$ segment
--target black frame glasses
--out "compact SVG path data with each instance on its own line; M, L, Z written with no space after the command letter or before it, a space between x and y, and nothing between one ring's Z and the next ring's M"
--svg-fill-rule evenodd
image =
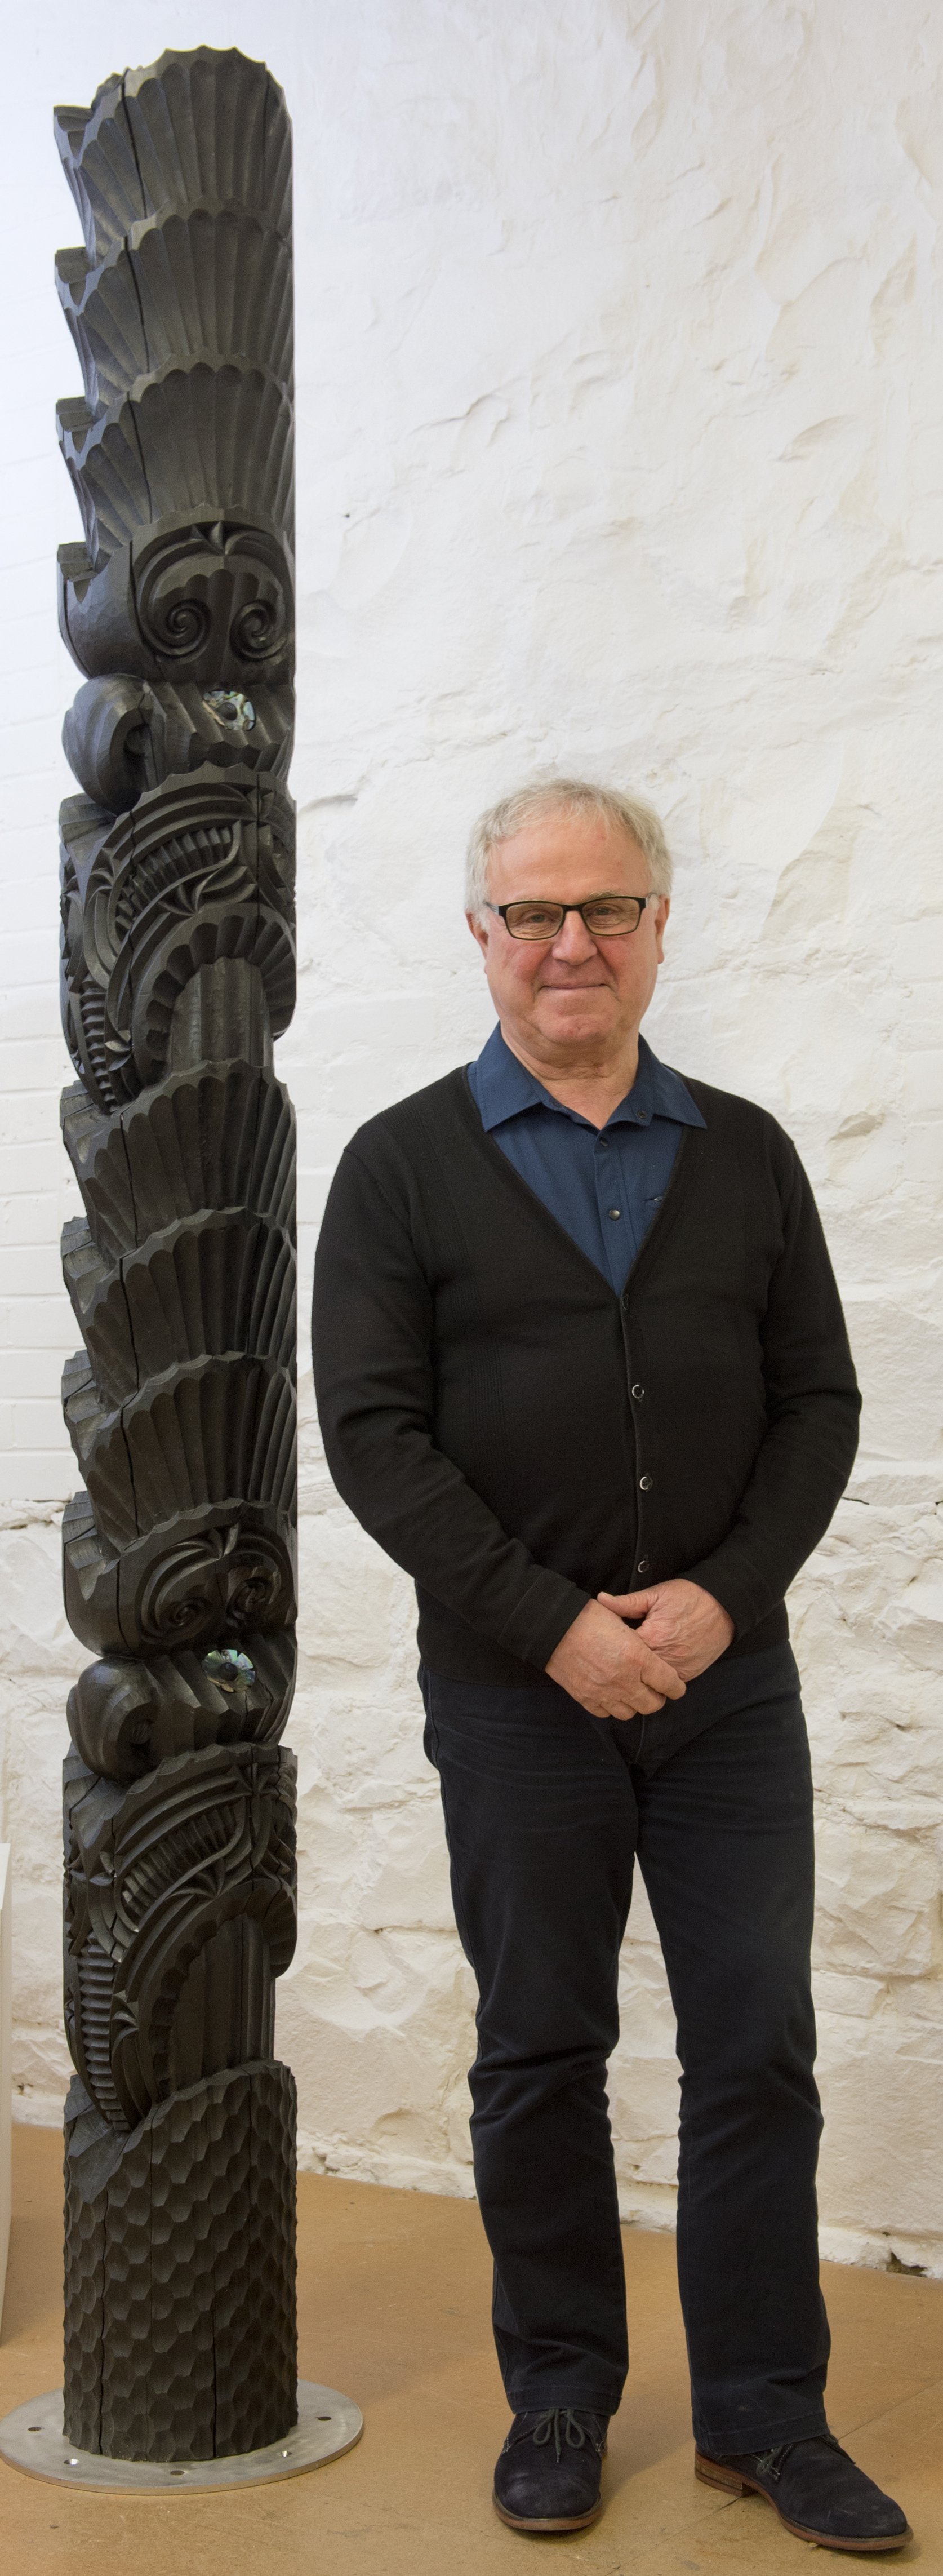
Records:
M620 937L636 932L646 905L660 899L650 891L644 896L601 894L578 903L555 904L544 898L534 898L496 905L488 902L487 908L501 917L509 934L516 939L547 943L558 935L569 912L575 911L579 913L591 937ZM627 919L618 927L595 926L588 916L601 905L635 906L635 919ZM512 916L523 916L537 905L546 912L557 916L549 927L536 930L523 928Z

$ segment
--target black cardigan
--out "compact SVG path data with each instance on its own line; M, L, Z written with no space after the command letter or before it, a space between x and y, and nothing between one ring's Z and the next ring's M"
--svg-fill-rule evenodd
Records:
M783 1594L830 1521L854 1460L860 1402L840 1302L812 1193L792 1144L770 1115L741 1098L688 1081L706 1128L685 1130L669 1187L620 1298L485 1134L464 1072L457 1071L369 1121L346 1149L328 1197L315 1266L314 1374L327 1459L337 1488L364 1527L417 1581L420 1654L447 1677L532 1684L588 1598L684 1574L710 1590L736 1623L732 1654L754 1651L788 1634Z

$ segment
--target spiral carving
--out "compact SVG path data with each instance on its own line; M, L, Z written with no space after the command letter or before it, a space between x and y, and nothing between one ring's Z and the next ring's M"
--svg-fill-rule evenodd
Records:
M244 661L273 670L280 666L291 615L291 585L289 568L279 544L259 530L207 519L202 526L136 553L133 569L135 612L142 639L158 660L220 675Z
M155 583L147 597L138 597L139 616L145 640L153 644L158 654L192 661L198 658L212 635L214 619L208 599L195 597L192 591L182 597L172 591L170 597L161 596L161 586Z
M71 1625L96 1656L70 1694L65 1775L65 2019L76 2074L67 2105L66 2430L70 2439L111 2455L168 2460L252 2450L294 2422L294 2089L274 2055L274 1983L291 1958L295 1934L294 1761L281 1744L296 1672L294 1115L271 1056L294 1006L294 809L285 787L293 730L293 598L290 130L283 97L263 65L202 47L105 83L88 111L57 111L57 138L85 240L57 258L57 286L83 367L84 397L59 405L60 437L86 534L60 551L62 630L84 678L63 732L79 791L62 806L62 1013L77 1082L63 1097L63 1132L85 1211L64 1228L62 1266L83 1343L64 1371L63 1404L83 1483L63 1519L65 1597ZM208 2170L254 2173L238 2234L204 2209ZM213 2235L212 2261L167 2264L163 2212L169 2203ZM117 2237L133 2239L143 2294L129 2304ZM192 2366L193 2341L210 2336L212 2378Z

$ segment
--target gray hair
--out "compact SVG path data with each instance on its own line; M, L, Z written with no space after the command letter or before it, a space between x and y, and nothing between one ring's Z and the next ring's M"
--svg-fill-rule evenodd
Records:
M479 921L488 902L488 865L492 849L510 838L544 815L558 810L596 814L631 837L641 849L648 863L649 891L668 897L672 883L672 862L662 823L653 809L641 799L587 781L551 778L537 781L501 800L478 818L471 832L466 859L466 910Z

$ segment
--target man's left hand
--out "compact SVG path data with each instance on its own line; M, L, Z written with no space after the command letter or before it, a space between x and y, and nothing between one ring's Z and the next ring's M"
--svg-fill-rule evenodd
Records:
M735 1632L733 1619L706 1590L682 1577L618 1597L602 1592L597 1597L604 1606L635 1625L638 1636L675 1669L682 1681L689 1682L711 1665L732 1642Z

